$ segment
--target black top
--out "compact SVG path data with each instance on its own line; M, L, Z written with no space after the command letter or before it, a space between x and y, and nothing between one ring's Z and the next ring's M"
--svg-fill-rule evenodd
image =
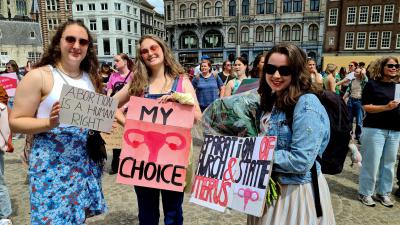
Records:
M365 86L362 93L362 104L365 105L371 104L374 105L385 105L394 100L395 88L395 83L391 83L378 81L374 80L369 80ZM376 113L366 113L366 117L363 122L363 126L366 127L383 129L400 131L400 106L392 110Z

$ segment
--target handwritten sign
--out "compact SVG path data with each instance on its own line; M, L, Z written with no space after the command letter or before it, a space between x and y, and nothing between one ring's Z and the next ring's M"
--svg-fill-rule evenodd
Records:
M83 89L64 84L61 92L60 99L61 108L60 113L60 123L73 125L78 127L87 128L104 132L108 132L111 130L115 112L117 108L118 104L117 100L107 96Z
M242 138L238 137L206 135L200 152L198 168L197 168L190 201L197 204L219 211L224 212L227 207L248 214L260 217L263 213L265 202L266 192L272 168L272 162L273 154L277 140L275 136L267 137L248 137Z
M135 97L131 97L126 118L120 162L117 179L117 183L142 186L175 191L183 191L191 143L191 134L190 129L193 124L194 118L193 106L186 106L176 103L171 103L161 104L154 100Z
M110 133L101 133L101 135L103 139L106 143L105 146L107 150L116 149L121 149L122 147L122 140L124 129L122 126L118 125L117 124L115 128L113 127Z
M400 101L400 84L396 84L395 89L395 95L394 100L399 101Z
M0 75L0 86L4 86L3 87L6 91L8 96L10 97L14 97L18 82L18 78L16 74L17 73L4 73Z

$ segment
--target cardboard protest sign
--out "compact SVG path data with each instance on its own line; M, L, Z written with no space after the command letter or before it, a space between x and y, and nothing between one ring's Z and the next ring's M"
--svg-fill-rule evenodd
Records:
M17 73L4 73L0 75L0 86L4 86L3 87L6 91L9 97L14 97L18 82L18 78L16 74Z
M277 139L275 136L267 137L240 137L224 136L206 135L203 145L200 152L198 168L197 168L190 201L197 204L222 212L227 208L229 208L255 216L261 216L263 212L265 204L265 198L271 171L272 171L272 159Z
M114 117L118 104L117 100L107 96L83 89L64 84L61 92L60 99L61 109L59 114L60 118L60 123L73 125L76 126L104 132L108 132L111 130Z
M122 147L122 140L124 128L121 126L117 124L116 127L113 127L110 133L101 133L101 135L106 144L105 145L105 146L107 150L116 149L121 149Z
M183 191L191 144L191 134L190 129L193 124L194 118L193 106L186 106L176 103L169 103L161 104L154 100L135 97L131 97L126 118L120 162L117 179L117 183L142 186L175 191Z
M400 101L400 84L396 84L395 89L395 95L394 100L399 101Z

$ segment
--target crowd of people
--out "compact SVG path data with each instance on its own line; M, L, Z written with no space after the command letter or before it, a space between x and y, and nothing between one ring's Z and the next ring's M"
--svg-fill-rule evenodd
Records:
M365 68L365 63L352 61L347 70L343 67L339 69L332 63L327 64L325 71L318 73L316 60L307 57L303 50L292 44L279 44L264 54L258 54L250 66L247 58L242 56L224 62L219 70L208 56L203 56L198 67L187 71L176 61L171 50L164 41L154 35L145 35L139 39L135 61L123 53L114 56L114 67L106 62L99 65L91 34L81 21L70 20L59 27L43 57L34 65L29 61L25 68L26 74L19 74L18 66L13 59L6 65L6 73L16 73L23 76L18 85L14 99L8 97L4 89L0 88L1 131L0 142L0 224L11 224L10 216L12 212L11 202L4 178L4 154L13 150L10 131L34 136L30 147L28 179L30 196L31 224L84 224L87 218L108 212L102 188L102 169L87 152L86 145L89 130L59 123L61 85L66 84L96 92L118 99L120 108L116 112L116 118L121 125L125 124L125 113L130 96L158 99L160 103L175 101L173 93L185 93L193 99L195 122L200 121L204 111L217 99L235 95L243 80L252 78L259 79L260 110L261 114L259 136L270 135L277 136L279 141L274 155L273 172L281 186L281 193L276 201L265 209L262 217L248 216L247 224L335 224L329 188L316 157L322 155L329 141L330 132L328 115L315 93L330 91L340 96L346 101L351 120L355 119L355 130L351 132L355 142L359 144L363 158L359 179L358 199L365 205L374 207L377 200L386 207L393 207L391 196L394 180L394 172L400 140L400 114L399 99L394 99L396 86L400 81L399 59L391 56L376 59ZM139 223L143 225L159 224L159 198L161 194L165 225L183 224L183 192L135 186L137 198ZM316 166L321 201L322 217L317 216L311 172L312 166ZM117 173L121 149L114 149L110 174ZM400 171L397 167L397 179L400 186ZM394 193L400 199L400 189Z

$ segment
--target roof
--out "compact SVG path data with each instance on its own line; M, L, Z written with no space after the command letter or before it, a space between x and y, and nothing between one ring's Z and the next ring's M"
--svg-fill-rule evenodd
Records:
M155 8L155 7L145 0L143 0L141 1L141 5L143 5L143 6L152 10Z
M27 45L42 46L42 37L39 23L35 22L17 21L8 21L0 20L0 33L1 31L0 45ZM30 37L31 32L35 32L35 37L33 38Z

